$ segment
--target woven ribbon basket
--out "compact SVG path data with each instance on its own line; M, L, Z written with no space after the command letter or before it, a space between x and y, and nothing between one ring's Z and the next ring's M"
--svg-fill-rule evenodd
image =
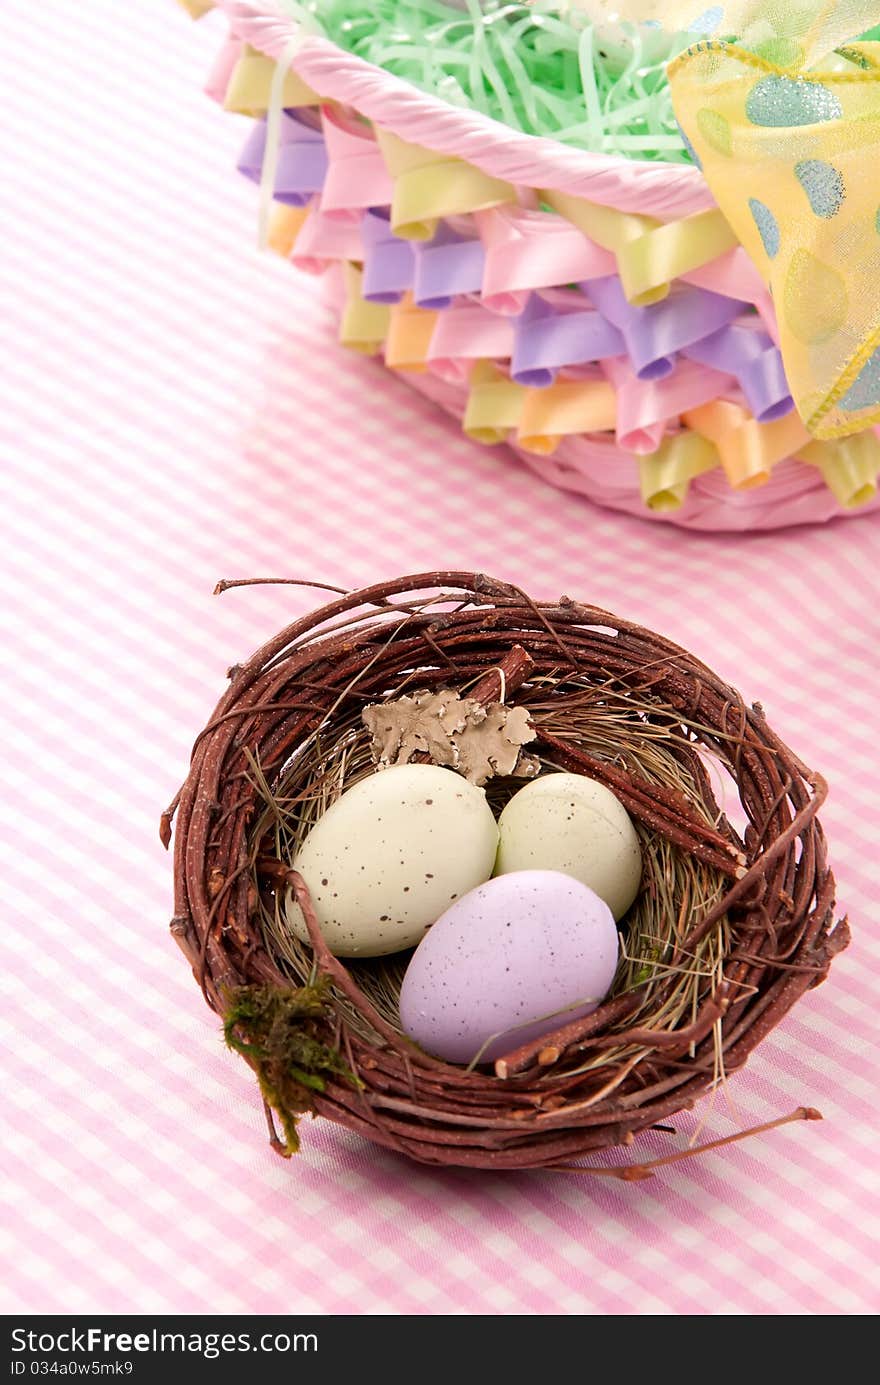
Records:
M505 443L546 481L630 514L708 531L766 529L876 510L880 439L873 427L839 440L816 441L796 411L780 350L774 298L721 212L698 166L590 151L523 132L475 110L454 106L300 26L282 0L183 0L190 11L221 10L230 32L208 84L211 96L253 122L239 160L239 170L262 186L263 239L302 271L324 275L344 346L381 358L387 367L455 416L471 439L484 444Z
M189 777L161 824L166 846L174 830L175 913L171 929L212 1009L224 1018L228 1039L258 1074L274 1145L283 1154L297 1147L296 1117L310 1111L423 1163L502 1169L567 1167L667 1122L737 1070L804 992L821 981L850 936L845 920L834 923L834 883L817 814L827 788L770 729L763 714L689 653L649 630L565 597L546 604L486 575L448 571L406 577L340 596L289 626L229 675L230 685L195 745ZM461 1068L430 1057L401 1033L393 1002L402 974L395 958L344 962L326 950L305 886L282 845L309 803L332 801L345 783L374 770L360 713L405 691L447 688L527 709L542 771L568 770L600 780L618 796L637 826L644 862L642 895L621 923L624 958L609 996L592 1014L507 1053L490 1066ZM292 889L306 916L311 945L292 945L277 926L281 904ZM582 1170L635 1179L688 1152L677 1147L657 1160L578 1164ZM503 802L510 785L489 786L490 803Z

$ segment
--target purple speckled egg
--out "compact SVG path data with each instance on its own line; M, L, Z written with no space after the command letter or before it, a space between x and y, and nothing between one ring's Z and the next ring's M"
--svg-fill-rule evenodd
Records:
M588 886L562 872L531 870L500 875L469 891L442 914L416 948L405 975L399 997L402 1029L428 1052L453 1063L488 1062L595 1009L610 989L618 963L619 939L609 906Z

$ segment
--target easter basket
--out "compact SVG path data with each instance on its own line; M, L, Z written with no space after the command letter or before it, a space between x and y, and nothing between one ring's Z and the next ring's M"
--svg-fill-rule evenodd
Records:
M344 594L290 625L229 675L230 685L195 745L189 776L161 823L166 847L174 836L175 914L170 928L228 1039L258 1075L273 1145L285 1155L298 1147L297 1119L309 1111L422 1163L501 1169L569 1168L632 1180L692 1151L676 1147L656 1158L611 1163L598 1152L629 1145L723 1083L808 989L822 981L850 934L845 920L834 922L835 887L817 814L827 787L775 736L763 713L691 655L655 633L571 599L537 603L517 588L484 575L449 571L407 577ZM620 960L608 996L588 1014L559 1019L525 1042L512 1033L492 1062L451 1063L432 1056L403 1033L397 1005L408 957L344 958L330 954L303 876L293 866L299 843L352 785L399 771L378 767L365 709L444 690L496 711L517 708L534 772L581 774L611 790L635 824L642 858L640 894L621 920ZM497 813L518 783L500 769L484 786L488 802ZM285 925L291 895L302 910L308 941L295 937ZM788 1119L819 1115L804 1106ZM461 766L441 771L460 783Z
M253 121L238 168L261 186L263 241L307 273L324 274L344 345L373 356L459 419L467 435L483 444L506 443L545 480L626 513L710 531L764 529L875 511L880 463L880 239L868 173L877 157L875 117L880 105L880 43L839 46L827 84L779 62L809 48L767 33L756 0L728 4L747 32L753 10L761 40L745 51L707 40L676 56L693 33L659 43L656 29L634 26L610 76L602 29L587 22L607 6L600 0L540 0L529 6L470 0L323 0L183 0L190 12L223 11L230 31L208 85L212 96ZM836 5L847 39L880 18L880 2ZM625 13L675 13L695 7L630 0L612 7ZM673 108L666 71L678 82ZM824 56L834 35L812 45Z

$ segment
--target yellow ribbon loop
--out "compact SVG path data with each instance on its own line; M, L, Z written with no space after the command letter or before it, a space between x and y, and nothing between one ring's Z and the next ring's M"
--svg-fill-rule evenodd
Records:
M487 445L494 445L506 441L510 432L518 427L527 387L515 383L490 361L479 361L473 366L469 382L470 388L463 423L464 432L474 440Z
M269 107L273 80L276 68L275 60L246 45L233 69L224 98L224 108L232 112L257 117L265 115ZM283 108L320 105L320 98L295 72L291 66L284 74L280 102Z
M515 200L515 189L511 184L491 177L464 161L408 143L389 132L377 127L375 133L383 157L394 182L391 222L392 231L403 239L432 240L440 218L484 210Z
M639 471L642 500L648 508L657 513L667 513L679 509L685 501L691 480L719 466L719 455L713 443L695 432L681 432L668 437L655 453L639 458Z
M880 421L880 197L875 171L880 163L880 44L849 42L880 19L880 0L819 5L802 0L771 7L745 0L725 7L722 30L739 35L737 43L709 40L694 45L669 65L669 77L676 114L723 214L769 285L776 306L783 357L798 412L812 437L826 439L854 435ZM664 24L682 22L693 5L664 7Z
M799 457L801 461L817 466L825 483L843 508L855 509L869 502L877 494L880 471L880 440L872 431L835 443L813 442L800 452Z
M642 501L654 512L667 513L682 508L692 480L722 464L729 481L739 489L749 489L766 480L773 465L786 457L797 424L759 425L737 406L725 404L720 406L709 405L688 415L688 424L703 431L680 432L669 437L654 454L638 458ZM854 510L874 499L880 483L880 441L872 431L836 442L808 442L797 454L800 461L815 466L841 507Z
M341 344L362 354L375 355L382 349L389 328L390 310L388 306L367 302L362 295L362 270L348 261L343 267L346 301L341 320L339 337Z
M637 306L645 306L660 301L668 295L671 282L685 274L708 263L737 245L737 239L721 211L711 210L665 224L650 217L623 212L558 191L547 190L538 194L546 204L563 216L597 244L615 254L623 288L628 301Z

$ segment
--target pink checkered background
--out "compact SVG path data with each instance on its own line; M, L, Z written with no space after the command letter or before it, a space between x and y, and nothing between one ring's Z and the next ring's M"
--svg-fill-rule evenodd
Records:
M255 250L255 192L231 172L243 128L199 93L220 34L214 19L194 25L170 2L3 0L3 123L0 392L4 756L2 802L4 1127L2 1308L7 1312L311 1312L374 1314L855 1314L877 1309L880 1206L876 1133L878 991L876 669L880 516L749 538L706 538L622 518L548 489L503 451L483 451L380 367L338 351L315 284ZM228 1053L170 936L170 863L158 844L157 819L185 771L190 744L223 687L225 669L321 595L268 587L211 598L218 576L293 575L349 585L440 566L487 569L548 598L566 592L620 611L685 643L765 707L775 727L833 783L825 821L854 944L713 1104L680 1121L682 1141L702 1119L704 1138L814 1103L826 1122L787 1128L630 1185L552 1174L435 1173L406 1163L324 1122L305 1126L302 1155L289 1164L270 1154L250 1072Z

